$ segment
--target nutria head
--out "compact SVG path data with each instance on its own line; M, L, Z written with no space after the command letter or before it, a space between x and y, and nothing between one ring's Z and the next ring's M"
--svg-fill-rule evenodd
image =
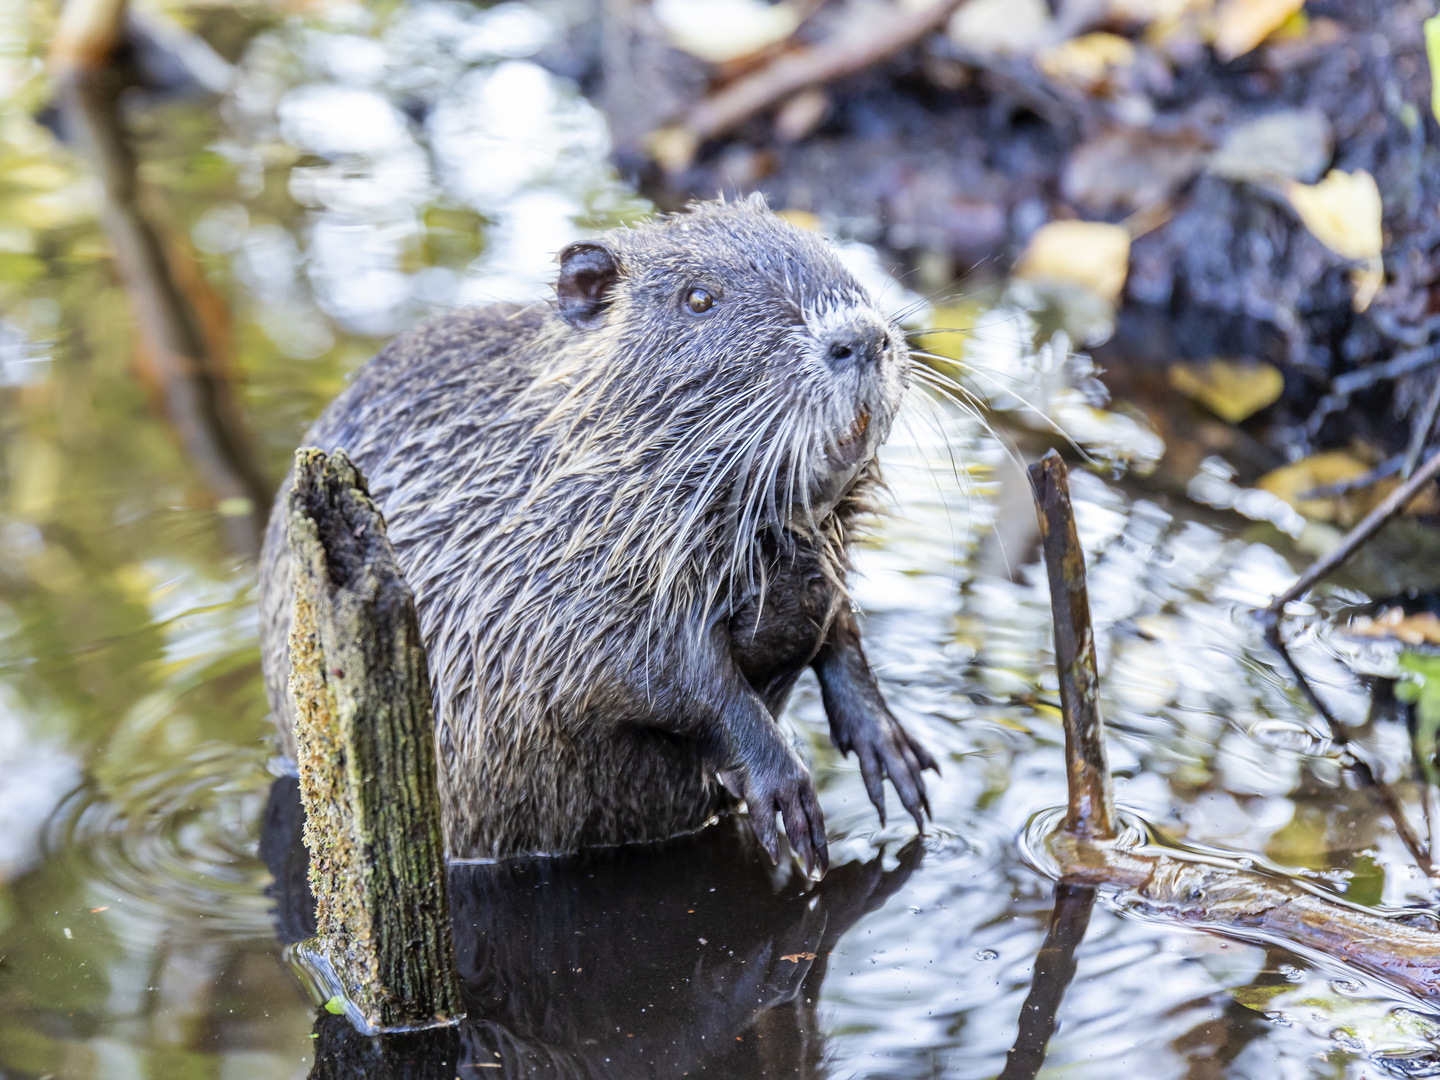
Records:
M742 577L750 579L749 539L763 533L782 539L790 530L815 531L866 470L889 430L907 385L910 361L905 339L821 237L790 224L755 197L738 203L703 203L635 229L620 229L570 245L561 252L556 314L563 327L564 376L583 383L591 417L626 424L632 455L648 444L645 463L652 491L687 495L655 524L682 548L729 546ZM719 528L705 517L721 494L732 519ZM668 579L686 552L671 550Z

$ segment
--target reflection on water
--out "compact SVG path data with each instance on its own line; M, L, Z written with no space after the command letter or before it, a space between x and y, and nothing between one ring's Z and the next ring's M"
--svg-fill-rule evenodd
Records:
M920 866L924 849L913 839L894 853L836 867L816 886L788 863L774 868L743 820L731 818L692 838L565 858L454 866L450 878L457 953L467 1016L458 1031L389 1041L381 1048L345 1023L320 1022L315 1076L347 1075L347 1066L377 1053L408 1063L431 1062L436 1070L496 1067L502 1077L541 1075L613 1077L684 1075L709 1069L730 1077L812 1074L827 1055L817 1009L829 959L844 934L862 917L883 907ZM298 784L282 776L272 790L261 847L275 878L281 936L300 940L314 932L313 902L304 883Z
M310 1000L280 954L299 917L273 896L257 849L271 773L256 644L252 571L227 546L223 508L165 430L135 376L135 325L98 220L100 194L84 162L33 117L45 97L37 57L53 16L0 19L0 380L4 477L0 519L0 1076L304 1076L346 1032ZM854 762L835 759L814 681L803 680L791 711L814 765L837 869L817 890L769 873L721 830L592 895L562 868L528 865L456 885L461 932L487 1016L443 1061L587 1077L714 1073L993 1078L1004 1068L1054 903L1051 885L1026 865L1016 841L1035 814L1062 801L1064 776L1045 588L1028 496L1003 445L963 414L917 398L884 455L894 511L859 555L857 588L871 656L897 716L943 759L922 860L903 814L879 830ZM219 101L182 87L121 98L147 213L170 244L186 245L229 314L227 335L265 472L280 475L298 434L384 336L440 306L539 294L562 243L645 210L604 163L609 139L601 116L545 64L570 32L568 4L336 3L301 14L204 6L190 16L220 54L205 63ZM1345 784L1325 733L1266 649L1248 612L1291 580L1295 521L1248 495L1213 461L1188 502L1137 480L1164 449L1141 418L1097 407L1093 377L1065 348L1104 335L1106 321L1083 311L1063 327L1020 309L1040 299L1012 291L945 350L989 365L970 385L1021 429L1046 430L1031 406L1064 418L1109 476L1073 473L1120 802L1167 842L1247 850L1356 902L1406 909L1434 902L1374 796ZM1381 985L1286 952L1120 915L1102 898L1093 911L1042 1072L1205 1077L1424 1075L1436 1040L1432 1025ZM1400 775L1409 753L1397 724L1369 718L1369 701L1332 642L1303 633L1296 657L1388 777ZM876 273L875 254L853 245L847 257ZM684 938L691 917L725 929ZM713 886L729 906L704 911Z

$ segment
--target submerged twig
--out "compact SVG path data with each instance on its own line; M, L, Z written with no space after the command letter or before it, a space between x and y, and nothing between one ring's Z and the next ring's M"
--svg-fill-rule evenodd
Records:
M1440 452L1429 458L1421 468L1388 496L1351 530L1329 554L1318 560L1285 592L1275 597L1261 613L1265 638L1291 672L1306 699L1327 724L1332 739L1341 750L1343 763L1364 786L1372 788L1394 823L1398 836L1426 876L1434 876L1435 870L1431 854L1410 824L1398 797L1388 785L1380 781L1368 764L1349 750L1349 733L1314 690L1290 654L1280 634L1280 621L1286 606L1343 565L1390 520L1401 512L1423 489L1440 475Z
M1102 839L1116 836L1112 787L1105 747L1103 723L1098 703L1098 677L1087 592L1084 554L1078 541L1064 460L1053 449L1028 469L1036 498L1051 595L1057 666L1065 731L1069 798L1066 829L1077 834Z
M1121 887L1121 902L1215 930L1307 949L1355 966L1423 998L1440 998L1440 932L1411 925L1326 896L1298 883L1222 862L1179 857L1152 847L1125 849L1060 832L1051 837L1050 852L1063 879L1073 883Z
M1291 673L1305 698L1325 722L1338 752L1339 763L1356 779L1360 786L1372 790L1394 825L1397 836L1420 870L1429 877L1435 876L1435 869L1430 853L1433 849L1423 842L1409 821L1399 798L1389 785L1377 777L1368 762L1356 755L1350 747L1349 732L1314 690L1304 672L1299 668L1279 634L1278 620L1266 626L1265 638Z

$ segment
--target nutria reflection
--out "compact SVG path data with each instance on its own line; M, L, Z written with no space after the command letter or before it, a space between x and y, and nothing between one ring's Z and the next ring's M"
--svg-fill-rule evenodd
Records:
M896 867L886 870L881 858L835 866L823 881L812 885L787 859L774 868L743 819L728 818L696 835L667 843L600 850L569 857L451 866L450 888L457 954L469 1016L458 1030L380 1041L358 1036L343 1018L320 1012L313 1077L504 1078L548 1076L586 1078L675 1077L707 1072L730 1078L823 1075L823 1045L814 1013L830 950L860 917L881 907L919 866L923 848L915 840L900 851ZM276 878L277 932L287 942L313 933L313 908L305 883L298 792L293 777L276 781L266 816L261 852Z

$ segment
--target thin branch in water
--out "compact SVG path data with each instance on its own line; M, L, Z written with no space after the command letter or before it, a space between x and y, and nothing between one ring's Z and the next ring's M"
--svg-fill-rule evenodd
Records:
M1279 626L1277 622L1266 627L1265 637L1291 673L1305 698L1326 723L1333 742L1338 749L1340 763L1363 787L1372 790L1392 821L1398 837L1420 870L1428 877L1435 877L1435 870L1429 848L1421 839L1411 824L1397 795L1391 786L1378 778L1368 762L1356 755L1350 745L1348 729L1343 725L1320 697L1294 659L1279 634Z
M161 404L175 436L215 499L232 546L247 558L257 555L273 487L263 472L224 353L223 334L206 322L205 280L182 245L168 244L160 228L141 210L138 165L124 129L118 99L122 87L102 48L114 49L125 9L124 2L69 0L50 56L64 128L93 172L102 196L101 218L134 316L140 365Z
M1069 805L1064 827L1069 833L1095 839L1114 839L1116 831L1113 795L1099 703L1099 683L1090 613L1083 550L1079 543L1068 486L1068 472L1061 456L1053 449L1028 470L1035 493L1049 582L1054 623L1056 659L1065 732Z

